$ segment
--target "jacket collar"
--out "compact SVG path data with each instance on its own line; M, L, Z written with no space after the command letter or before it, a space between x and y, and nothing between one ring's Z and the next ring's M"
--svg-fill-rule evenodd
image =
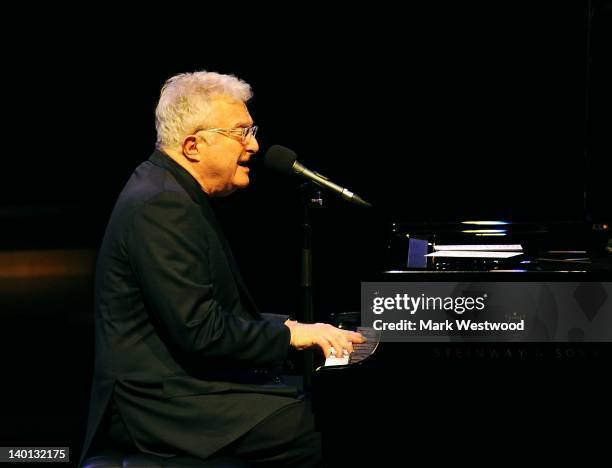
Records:
M185 169L164 152L158 149L156 149L150 157L149 161L158 166L162 167L171 172L177 181L186 191L191 198L197 203L201 205L209 205L209 196L202 188L197 180Z

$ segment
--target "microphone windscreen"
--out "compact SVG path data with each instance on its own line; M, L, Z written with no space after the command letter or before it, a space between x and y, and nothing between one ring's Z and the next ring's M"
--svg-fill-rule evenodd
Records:
M296 153L290 149L280 145L273 145L267 151L264 159L264 163L266 167L285 173L293 173L292 169L297 157Z

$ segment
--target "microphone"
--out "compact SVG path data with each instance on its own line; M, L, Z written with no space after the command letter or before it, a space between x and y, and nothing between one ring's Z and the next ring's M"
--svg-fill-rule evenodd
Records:
M315 183L338 193L346 200L365 207L371 207L372 205L347 189L340 186L330 181L328 178L308 169L298 162L296 153L290 149L280 145L273 145L266 153L264 160L265 166L285 174L296 174Z

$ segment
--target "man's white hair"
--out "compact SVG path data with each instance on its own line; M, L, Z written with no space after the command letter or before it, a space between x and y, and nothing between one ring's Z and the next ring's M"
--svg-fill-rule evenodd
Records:
M214 98L221 96L226 96L246 103L252 96L250 85L234 76L221 74L213 72L199 71L198 72L178 74L168 79L162 88L159 101L155 112L157 136L156 148L177 148L181 146L183 138L195 130L198 126L207 125L206 121L210 118L211 103Z

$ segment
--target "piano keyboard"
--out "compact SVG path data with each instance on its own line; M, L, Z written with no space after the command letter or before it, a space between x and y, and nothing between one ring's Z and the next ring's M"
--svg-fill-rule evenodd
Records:
M359 344L355 343L352 345L354 350L352 354L339 357L335 356L331 356L326 359L324 366L334 366L355 364L365 359L374 353L380 340L380 332L368 327L358 327L355 331L359 332L368 340L364 343Z

